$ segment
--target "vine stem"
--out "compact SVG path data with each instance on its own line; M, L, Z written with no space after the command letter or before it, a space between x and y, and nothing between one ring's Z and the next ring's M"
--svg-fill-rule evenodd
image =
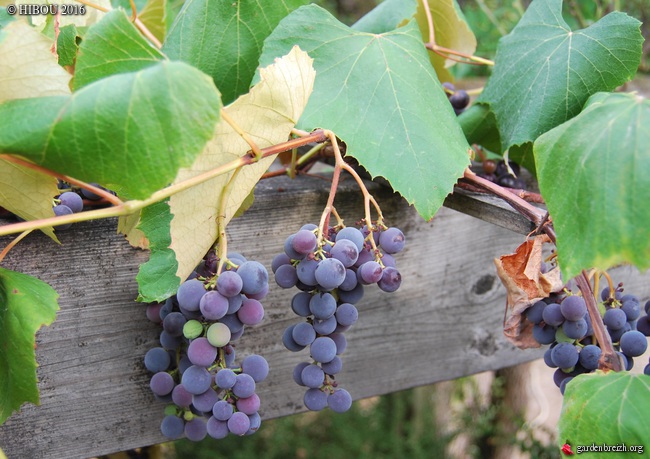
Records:
M169 197L213 178L243 166L256 163L258 158L248 152L246 155L221 166L158 191L145 200L135 200L123 202L112 207L81 212L76 214L60 216L0 226L0 236L18 233L28 230L38 229L65 224L128 215ZM323 130L317 130L302 138L292 139L286 142L262 149L262 157L266 157L304 145L314 142L324 142L327 138Z
M217 256L219 260L217 267L216 274L218 277L221 273L227 257L227 243L226 226L225 222L226 218L226 206L229 195L237 177L242 170L242 167L236 169L226 184L223 188L221 193L217 218L218 239L217 240L218 247L217 252Z
M324 132L329 139L334 151L335 163L333 176L327 203L321 217L318 229L318 248L322 243L324 233L329 226L329 218L334 208L333 203L338 187L341 170L344 170L351 174L357 183L364 198L364 207L366 223L370 233L369 240L374 252L377 253L377 247L372 234L373 227L370 209L371 202L378 214L378 221L381 225L383 221L383 215L377 202L368 191L363 181L356 171L350 165L345 162L338 146L336 135L332 131L326 130Z
M221 112L221 117L248 143L256 157L256 161L262 159L263 155L262 151L256 144L252 139L249 134L242 129L226 111L222 107Z
M606 331L603 324L589 280L587 272L583 270L581 274L575 277L576 282L586 303L588 312L591 319L595 337L600 345L602 352L599 362L599 369L604 370L622 371L621 362L613 347L609 334Z
M443 57L457 62L478 65L485 65L494 66L494 62L488 59L483 58L454 50L440 46L435 41L435 31L434 24L429 5L428 0L422 0L429 32L429 41L425 45L426 48Z
M100 196L109 202L114 205L120 205L124 203L116 196L103 189L76 179L56 172L46 168L22 159L16 156L5 154L0 154L0 158L7 161L39 172L59 179L77 186Z

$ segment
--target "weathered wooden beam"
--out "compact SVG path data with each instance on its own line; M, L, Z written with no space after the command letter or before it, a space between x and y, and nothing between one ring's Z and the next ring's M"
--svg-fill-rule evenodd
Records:
M158 327L145 319L145 306L134 301L137 294L136 274L139 264L147 260L147 253L130 247L122 236L115 234L115 220L83 223L59 235L62 247L40 234L31 235L11 251L2 266L33 275L51 284L59 292L61 309L55 323L37 333L37 359L41 406L26 405L0 428L0 446L10 459L83 458L165 441L158 429L165 403L156 401L148 389L149 376L141 360L148 349L157 345ZM523 240L522 235L445 208L430 222L423 221L401 198L386 189L372 185L389 223L400 227L407 236L407 248L396 258L404 279L399 291L389 295L371 287L359 304L360 320L347 334L349 348L343 356L344 370L336 379L358 399L517 364L539 357L540 351L518 351L505 340L501 332L505 293L495 274L492 258L511 251ZM282 250L284 239L306 222L317 222L327 197L328 182L315 178L304 177L293 181L282 178L263 181L256 190L256 202L243 217L234 220L228 228L229 247L269 266L274 255ZM267 314L262 325L249 328L237 343L238 360L251 353L262 353L272 365L269 378L259 386L264 419L288 415L304 410L301 402L303 390L291 380L293 365L307 358L306 351L295 354L284 349L280 338L285 327L300 320L290 311L290 300L295 292L274 288L264 302ZM362 217L362 200L351 180L345 180L337 197L336 206L349 225ZM648 296L650 282L630 271L627 278L636 292Z

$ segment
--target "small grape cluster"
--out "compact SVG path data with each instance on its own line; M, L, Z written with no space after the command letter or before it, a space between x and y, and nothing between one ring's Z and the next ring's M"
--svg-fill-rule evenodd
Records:
M487 159L481 162L483 171L484 172L477 174L485 179L504 187L516 189L526 189L526 184L524 180L520 178L520 165L512 161L509 161L507 166L504 160L495 161L491 159Z
M61 194L55 197L55 204L53 207L53 211L56 216L70 215L74 213L82 212L84 207L84 198L94 202L101 199L102 197L83 188L74 190L68 183L59 180L58 184L59 190L63 191ZM69 229L73 224L57 225L57 229L62 230ZM104 189L104 188L97 184L93 183L94 186Z
M162 324L160 346L149 350L144 357L145 366L153 375L150 382L150 388L156 397L174 404L167 407L161 425L162 434L172 439L184 436L193 441L200 441L208 435L217 439L224 438L230 433L240 436L253 434L260 426L260 397L255 393L256 385L267 377L269 370L268 362L261 356L254 354L246 356L239 367L235 363L235 348L233 342L242 336L245 326L259 324L264 316L264 309L260 301L268 292L268 272L261 263L247 260L240 254L228 254L221 273L217 275L218 258L212 251L188 280L182 283L175 295L162 304L150 305L147 310L148 319Z
M393 255L404 249L405 239L403 233L397 228L374 225L371 232L366 225L360 230L353 227L342 227L330 228L326 237L318 238L318 227L309 223L288 237L284 245L284 253L278 254L271 263L277 285L286 289L297 287L300 291L291 300L291 308L296 315L303 317L305 321L290 326L284 331L282 342L289 351L298 352L309 346L312 362L301 362L294 369L293 378L298 385L307 387L303 401L308 409L317 411L329 406L334 412L345 412L351 407L352 398L349 392L339 387L334 377L342 370L341 355L348 345L344 333L356 323L359 314L355 305L364 295L364 286L376 284L385 292L394 292L401 285L401 274L397 269Z
M464 90L460 89L456 90L454 84L450 82L445 82L442 84L449 101L453 107L454 111L457 116L464 112L468 106L470 101L470 97L468 93Z
M534 324L532 332L534 339L542 345L550 345L544 355L544 362L551 368L556 368L553 379L563 394L567 383L580 374L592 372L598 368L602 350L595 337L584 297L565 293L553 295L535 303L525 311L526 318ZM623 293L621 284L612 295L609 286L602 290L599 308L605 325L615 349L623 364L624 369L629 371L634 363L633 358L642 355L646 350L648 345L646 336L650 336L650 319L647 315L642 317L639 297ZM646 315L650 307L650 301L645 304ZM646 374L650 374L650 364L645 369Z

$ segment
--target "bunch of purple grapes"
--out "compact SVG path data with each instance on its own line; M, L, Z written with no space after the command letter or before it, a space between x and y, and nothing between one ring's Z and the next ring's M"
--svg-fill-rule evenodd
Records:
M303 401L308 409L317 411L329 406L334 412L345 412L351 407L352 398L349 392L339 387L334 377L342 370L341 354L346 350L347 343L344 333L358 320L358 311L355 305L363 297L365 285L377 284L385 292L393 292L400 287L401 277L392 255L403 250L405 242L404 234L398 228L374 227L371 232L365 225L361 230L351 227L331 228L319 244L316 225L308 224L287 238L283 252L274 258L272 266L277 284L286 289L297 287L300 291L295 294L291 302L292 311L306 320L290 326L284 331L282 342L289 351L298 352L308 347L312 361L299 363L292 374L296 383L307 388Z
M593 372L598 368L602 350L594 338L593 329L584 298L578 295L555 294L543 300L536 302L526 310L525 314L527 319L534 324L532 333L535 340L542 345L550 345L544 355L544 361L550 368L556 368L553 379L563 394L567 383L580 374ZM622 293L622 285L619 285L611 295L609 286L602 290L600 308L603 322L625 370L630 370L634 363L633 358L640 356L646 351L648 345L646 336L650 336L650 320L647 315L641 317L640 299L636 296ZM650 301L645 304L646 315L650 307ZM650 364L645 369L646 374L650 374Z
M259 324L264 316L264 309L260 301L268 292L268 274L264 266L255 261L247 261L241 254L228 254L224 270L216 276L218 258L211 252L189 279L182 283L175 295L162 304L148 306L147 313L148 319L162 324L159 347L151 349L146 353L144 361L146 368L153 373L149 386L157 398L174 403L167 407L161 425L162 434L172 439L184 436L193 441L200 441L208 435L217 439L226 437L229 433L240 436L253 434L260 426L260 399L256 392L256 385L267 377L269 369L267 361L261 356L253 354L244 358L240 366L235 364L234 342L242 336L245 326Z

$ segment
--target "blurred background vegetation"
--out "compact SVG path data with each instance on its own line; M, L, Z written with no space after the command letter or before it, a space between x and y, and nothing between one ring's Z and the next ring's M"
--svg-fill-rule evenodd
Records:
M501 457L528 457L532 459L560 458L560 454L554 442L554 433L539 426L531 427L523 418L524 408L513 394L528 370L524 368L500 370L486 378L468 377L355 402L349 413L337 414L330 411L304 413L284 418L264 421L259 432L249 437L229 437L219 441L208 438L198 444L183 440L113 455L113 459L135 457L157 459L269 459L396 458L423 459L457 457L473 459ZM498 40L516 25L530 2L526 0L457 0L478 42L477 56L494 59ZM643 22L642 33L646 39L640 72L650 73L650 0L564 0L565 19L572 28L584 28L612 10L623 11ZM381 1L375 0L321 0L316 2L333 13L344 23L352 24ZM484 66L456 65L453 73L458 80L488 75Z

